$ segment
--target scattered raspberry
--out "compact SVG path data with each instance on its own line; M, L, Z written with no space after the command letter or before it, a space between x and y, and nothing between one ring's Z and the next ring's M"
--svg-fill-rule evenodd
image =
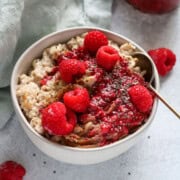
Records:
M117 61L120 60L120 57L117 51L117 50L110 46L103 46L100 48L99 49L96 55L97 63L97 64L101 66L107 70L112 70Z
M147 88L141 85L137 85L130 87L128 90L128 92L133 103L139 111L144 113L150 111L152 107L153 103L153 99L151 94Z
M23 166L13 161L7 161L3 163L0 166L0 180L23 180L23 177L26 173L26 171Z
M151 57L156 65L158 72L161 76L165 76L168 72L170 72L175 64L176 60L176 56L170 49L164 48L159 48L157 49L149 50L148 53Z
M104 46L108 44L108 40L107 38L102 32L95 30L96 31L92 31L88 33L85 37L84 41L84 45L85 49L87 49L89 52L96 53L98 49L102 46Z
M42 118L42 125L45 130L50 134L55 135L66 135L72 132L75 126L76 122L76 117L75 113L71 111L72 110L66 108L64 104L60 102L54 102L47 107L41 110Z
M71 109L77 112L85 112L88 106L90 101L89 94L86 88L77 88L73 90L65 93L63 98L64 100L65 105Z
M59 69L61 76L62 79L67 83L68 83L72 82L74 78L82 76L82 75L86 73L85 72L86 68L85 63L75 59L70 59L66 60L63 60L59 65Z

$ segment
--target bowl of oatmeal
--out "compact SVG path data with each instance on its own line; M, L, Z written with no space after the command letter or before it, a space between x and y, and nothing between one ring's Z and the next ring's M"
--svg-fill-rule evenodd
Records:
M105 161L117 156L126 151L142 138L148 128L153 120L157 107L157 100L154 95L149 89L145 77L146 72L140 67L137 64L138 59L132 57L132 53L140 51L146 53L140 46L123 36L104 29L84 27L66 29L50 34L42 38L27 49L18 60L14 68L11 81L11 94L15 110L19 120L23 128L30 139L41 151L57 160L74 164L93 164ZM154 65L154 86L158 91L159 85L159 78Z

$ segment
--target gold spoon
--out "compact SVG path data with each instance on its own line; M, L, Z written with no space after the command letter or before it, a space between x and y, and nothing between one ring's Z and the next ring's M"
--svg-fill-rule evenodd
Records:
M146 71L146 73L144 77L146 81L147 82L149 83L149 87L161 101L163 103L180 119L180 115L166 100L157 92L155 88L151 85L154 79L154 69L152 61L147 55L141 52L136 52L130 55L133 57L136 57L138 60L136 64L137 66L141 67L141 69Z

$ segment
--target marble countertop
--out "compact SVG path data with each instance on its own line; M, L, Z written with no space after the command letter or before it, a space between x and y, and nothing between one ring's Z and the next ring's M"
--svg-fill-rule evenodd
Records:
M127 180L150 180L163 179L165 180L180 179L180 175L179 171L180 167L180 121L161 103L159 103L157 114L143 141L139 143L127 152L120 156L106 162L94 165L85 166L71 165L59 162L45 155L34 146L23 131L15 115L11 119L6 126L0 133L0 160L4 161L8 159L12 159L25 165L27 172L25 180L39 180L44 179L59 180L57 179L66 180L92 180L96 179L101 180ZM180 45L180 8L168 14L162 15L152 15L144 14L134 9L124 1L115 0L113 6L113 13L111 29L116 32L126 36L136 42L147 50L152 48L163 47L169 47L177 54L177 62L175 67L169 75L160 79L161 83L160 93L180 112L180 100L179 96L180 88L180 61L180 53L179 49Z

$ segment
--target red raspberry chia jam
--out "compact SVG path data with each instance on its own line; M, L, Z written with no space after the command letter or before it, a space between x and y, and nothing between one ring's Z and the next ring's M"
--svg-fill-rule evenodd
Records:
M142 76L132 71L128 68L128 64L126 60L121 60L115 67L112 72L108 72L98 66L97 67L96 58L88 53L83 51L83 48L79 48L72 51L69 51L66 55L59 57L59 61L70 58L76 58L82 61L85 61L89 71L91 75L96 75L98 81L89 89L91 93L91 98L89 106L86 112L78 114L78 124L84 124L88 122L90 117L94 124L99 124L99 129L93 129L86 135L89 139L94 136L98 133L100 133L101 137L98 141L98 146L103 146L111 143L128 135L132 133L145 122L145 120L149 115L150 112L143 113L138 111L131 101L128 92L128 88L135 85L142 85L146 87L147 85Z

